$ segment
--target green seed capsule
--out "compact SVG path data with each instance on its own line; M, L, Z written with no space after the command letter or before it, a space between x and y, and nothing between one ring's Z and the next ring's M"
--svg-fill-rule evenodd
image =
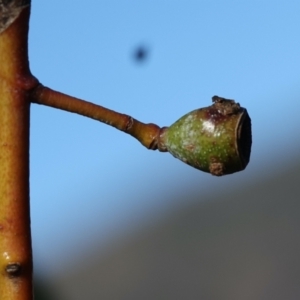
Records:
M212 99L214 103L211 106L195 110L185 115L169 127L163 129L160 137L159 146L161 150L169 151L173 156L198 169L212 174L218 176L229 174L243 170L247 165L250 159L252 139L251 134L251 121L246 109L241 107L235 101L215 96Z

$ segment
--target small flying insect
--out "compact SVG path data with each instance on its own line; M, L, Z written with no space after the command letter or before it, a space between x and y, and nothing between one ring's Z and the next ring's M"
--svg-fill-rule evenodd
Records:
M145 46L141 45L139 46L134 50L133 57L136 62L141 63L143 62L148 58L149 54L149 50Z

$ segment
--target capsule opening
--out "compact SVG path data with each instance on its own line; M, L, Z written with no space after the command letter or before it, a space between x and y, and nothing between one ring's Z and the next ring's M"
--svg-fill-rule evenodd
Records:
M240 158L244 168L246 167L250 160L252 141L251 120L246 109L244 109L244 112L239 124L238 131L238 150Z

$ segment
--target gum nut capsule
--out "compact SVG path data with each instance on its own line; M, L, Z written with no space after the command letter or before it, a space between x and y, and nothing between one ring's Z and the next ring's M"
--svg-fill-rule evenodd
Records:
M195 110L185 115L169 127L164 128L160 137L160 147L165 150L170 152L173 156L194 167L205 172L209 172L213 175L220 176L240 171L246 168L250 158L252 140L251 131L251 120L246 110L233 100L222 98L214 95L212 105L207 107Z

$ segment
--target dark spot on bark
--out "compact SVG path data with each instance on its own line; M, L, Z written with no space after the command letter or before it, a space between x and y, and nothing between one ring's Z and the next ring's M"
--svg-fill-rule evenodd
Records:
M22 267L21 264L16 262L17 263L10 263L6 266L5 270L9 277L11 278L15 278L20 276L22 271Z

